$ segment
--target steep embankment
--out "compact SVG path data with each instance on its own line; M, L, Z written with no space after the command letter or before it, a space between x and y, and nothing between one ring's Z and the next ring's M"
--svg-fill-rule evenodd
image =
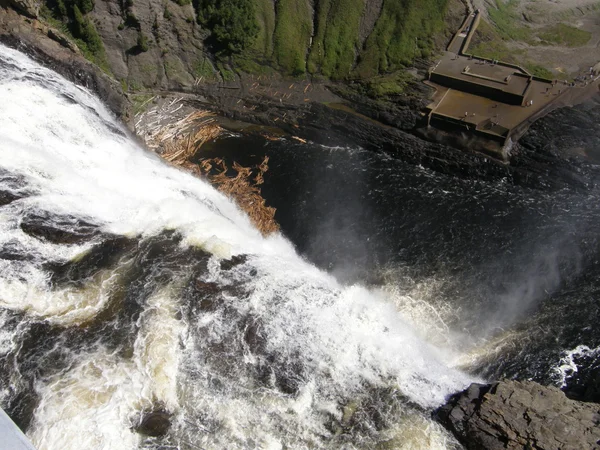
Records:
M518 64L528 68L534 74L550 78L573 78L589 72L589 67L594 66L600 59L597 48L600 41L600 30L597 25L600 17L600 2L596 0L565 0L561 1L545 0L474 0L475 7L483 12L484 18L473 40L470 51L475 54Z
M239 72L260 74L311 75L335 80L364 78L395 71L413 63L416 59L425 58L443 45L448 11L465 9L459 0L406 0L401 2L386 0L231 0L220 2L209 0L42 0L0 0L0 6L10 6L31 17L36 17L76 44L85 56L119 81L125 90L137 90L143 88L179 89L199 82L232 81Z

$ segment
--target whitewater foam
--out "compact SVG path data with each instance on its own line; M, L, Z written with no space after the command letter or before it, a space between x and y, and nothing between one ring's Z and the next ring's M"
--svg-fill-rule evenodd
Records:
M580 345L573 349L564 351L563 355L555 369L561 389L567 386L568 379L578 372L579 368L575 360L582 357L593 358L600 356L600 347L594 348L584 345Z
M344 411L355 403L366 412L373 403L387 411L383 424L395 417L399 428L408 409L432 408L443 402L446 396L468 385L473 379L451 368L438 357L437 351L414 331L415 321L405 321L385 292L376 293L359 286L344 287L296 255L291 244L278 233L265 239L230 200L206 183L164 163L129 139L125 130L94 96L18 53L0 45L0 168L23 178L29 195L2 208L0 215L0 248L16 241L31 259L0 261L0 307L24 314L24 320L41 321L66 328L83 325L106 309L115 284L121 283L118 268L101 270L82 287L50 287L44 261L71 261L94 244L58 245L27 235L20 227L21 218L29 211L45 211L80 218L97 225L103 233L143 240L172 229L182 237L178 248L199 247L212 254L201 282L222 287L219 307L187 317L185 312L194 308L180 295L188 275L186 266L155 273L171 280L166 286L156 282L148 294L143 288L135 302L142 308L135 325L137 335L131 355L98 345L80 349L66 368L34 383L39 400L28 434L39 449L138 448L152 443L133 431L133 422L142 410L160 403L174 416L169 437L181 448L246 448L321 447L344 434L328 425L333 420L344 426ZM444 442L448 437L424 416L417 421L415 442ZM221 269L220 260L242 254L249 255L248 260L228 272ZM370 446L375 430L363 430L356 424L357 436L365 436L347 448Z

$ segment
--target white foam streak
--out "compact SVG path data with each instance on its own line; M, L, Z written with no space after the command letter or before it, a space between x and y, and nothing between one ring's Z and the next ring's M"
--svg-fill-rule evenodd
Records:
M171 411L176 411L179 407L177 380L180 356L180 343L186 331L184 323L176 318L179 307L170 288L166 288L151 296L147 301L148 307L142 314L138 322L140 334L135 343L134 352L138 370L152 382L147 385L151 392L144 393L144 397L154 399Z
M389 299L359 286L342 289L333 280L323 276L321 272L303 270L273 258L257 261L261 276L254 285L249 301L259 317L268 317L269 343L279 351L283 348L290 354L299 353L309 360L320 361L335 385L350 387L366 379L376 384L383 378L395 379L402 391L414 401L425 407L435 406L441 403L452 391L468 382L468 378L458 372L449 371L447 366L438 361L428 344L418 338L409 324L402 319Z
M48 290L46 277L38 270L28 267L29 273L20 271L19 275L26 280L19 280L12 278L0 278L0 306L11 310L24 312L33 317L45 319L54 324L63 325L78 325L90 320L106 307L109 299L109 294L116 281L117 275L109 272L103 272L97 276L95 281L90 282L80 289L70 287L54 291Z

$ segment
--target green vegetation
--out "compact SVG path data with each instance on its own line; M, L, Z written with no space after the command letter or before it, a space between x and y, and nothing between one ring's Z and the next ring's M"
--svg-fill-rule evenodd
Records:
M373 98L380 98L397 96L405 93L407 87L416 82L416 79L411 74L404 71L400 71L389 75L374 77L364 82L360 83L362 93Z
M134 0L121 0L123 20L117 29L132 28L125 36L137 36L136 46L130 50L134 52L147 52L153 44L166 56L168 51L166 38L170 32L179 36L185 25L167 26L166 20L173 18L175 3L182 6L193 4L197 17L185 17L192 7L176 13L190 22L197 20L208 35L205 43L216 59L215 66L200 58L197 64L179 70L171 60L165 64L165 71L173 76L205 78L221 77L225 80L235 80L236 71L270 76L277 71L294 76L309 74L335 80L350 79L364 80L377 76L393 74L418 58L429 56L434 47L434 36L445 28L444 19L448 0L384 0L381 13L377 19L372 10L366 22L373 30L361 30L366 0L171 0L163 0L148 24L144 28L134 13ZM95 27L86 14L93 9L95 0L45 0L52 17L65 27L87 57L98 64L108 67L103 46ZM371 82L364 88L383 95L393 95L403 89L403 80L386 78ZM369 36L361 35L366 31L370 31Z
M563 23L548 26L537 32L523 24L517 12L519 0L510 0L505 3L500 0L495 0L496 7L488 10L491 21L491 25L482 20L480 24L471 47L468 52L474 55L520 65L532 74L543 78L552 79L557 77L551 70L539 64L533 63L527 56L526 50L521 48L515 49L509 41L518 41L531 46L540 45L561 45L569 47L579 47L585 45L591 38L591 33ZM559 74L558 78L567 78L569 74Z
M257 37L252 47L252 49L263 55L267 58L271 58L273 53L273 36L275 28L275 10L273 0L256 0L255 5L257 22L259 30Z
M149 49L148 39L142 31L138 31L137 45L137 49L141 52L147 52Z
M217 67L224 81L229 82L234 81L236 80L235 73L227 67L222 63L217 63Z
M520 2L519 0L508 0L506 3L501 0L495 0L496 8L489 8L488 13L490 18L495 25L501 39L506 40L515 40L525 42L531 42L531 29L520 25L519 17L516 10Z
M561 23L548 27L547 27L538 34L538 36L542 43L548 45L564 45L570 47L581 47L588 43L592 36L592 34L588 32L563 23Z
M203 58L196 61L193 66L193 74L196 78L200 78L204 80L215 80L216 78L214 69L211 62L208 58Z
M86 15L94 8L94 2L91 0L47 0L45 5L41 8L40 14L49 24L59 29L76 43L76 44L86 58L97 65L104 71L110 74L110 69L107 61L103 43L92 21Z
M585 45L591 38L591 33L563 23L549 26L540 31L535 35L532 29L521 24L520 18L516 10L520 2L519 0L510 0L505 3L501 0L495 0L496 8L491 8L487 11L495 27L500 39L505 40L513 40L527 43L533 45L539 43L534 40L536 36L544 45L564 45L570 47L579 47Z
M509 48L503 40L492 40L490 41L485 41L473 46L469 49L469 53L479 57L497 60L513 64L519 64L524 54L524 50L514 50Z
M277 62L285 72L295 76L303 74L305 71L307 54L312 32L312 21L310 8L308 1L288 0L279 0L276 5L277 21L274 34L274 55Z
M130 96L133 104L133 112L134 116L140 113L144 112L147 106L155 96L152 94L134 94Z
M256 20L253 0L199 0L198 11L198 20L202 25L211 30L211 38L213 46L218 54L228 55L241 52L252 45L258 33L258 26Z
M444 17L448 0L425 0L415 1L405 0L403 1L385 1L381 15L377 22L373 31L367 40L365 50L360 54L356 75L361 78L367 78L374 75L393 71L409 64L417 57L427 57L434 46L432 36L444 28Z
M537 64L530 63L525 65L525 67L529 73L535 76L543 78L552 80L552 79L556 78L552 72L546 68L542 66Z
M308 60L308 72L313 73L320 73L327 77L335 79L345 78L350 74L355 62L357 49L360 45L359 34L360 19L364 9L364 0L321 0L319 4L317 22L317 28L312 47Z
M160 26L158 20L158 15L155 15L155 16L152 27L152 32L157 43L160 43Z
M128 8L125 14L125 25L128 27L133 28L139 30L141 29L141 25L139 21L133 12L129 9Z
M249 74L264 75L272 75L276 72L269 64L267 60L263 61L263 64L260 63L255 59L244 54L240 55L235 55L232 59L234 63L235 69Z
M521 49L511 49L494 31L487 22L481 21L480 26L477 32L478 36L478 43L469 49L469 53L480 57L502 61L508 63L519 65L535 76L548 79L553 79L557 77L548 69L538 64L533 63L528 60L525 50Z

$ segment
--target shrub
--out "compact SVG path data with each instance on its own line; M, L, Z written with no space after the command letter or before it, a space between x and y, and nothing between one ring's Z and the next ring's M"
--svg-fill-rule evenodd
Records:
M258 34L258 26L256 20L253 0L200 0L199 4L198 21L212 32L209 40L216 52L222 54L228 54L239 53L251 45Z
M94 7L94 4L92 0L78 0L76 4L77 4L80 10L83 14L86 14L92 11Z

